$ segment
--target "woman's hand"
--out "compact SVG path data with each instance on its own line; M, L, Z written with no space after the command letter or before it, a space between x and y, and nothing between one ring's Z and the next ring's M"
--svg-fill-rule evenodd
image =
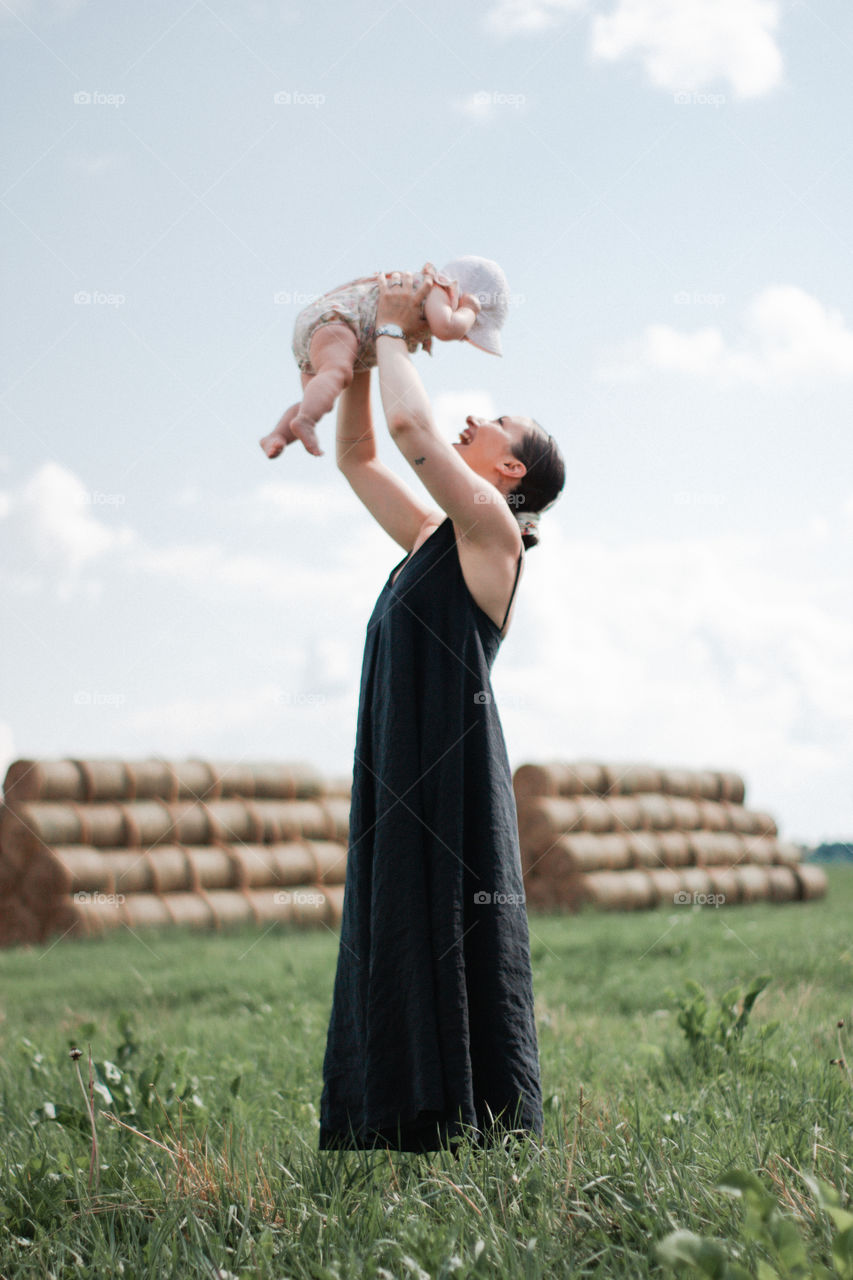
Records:
M423 305L434 282L431 274L425 268L423 281L419 287L414 289L412 273L391 272L390 283L382 272L377 276L378 292L376 327L384 324L393 323L400 325L407 337L421 341L430 335L430 331L423 314Z

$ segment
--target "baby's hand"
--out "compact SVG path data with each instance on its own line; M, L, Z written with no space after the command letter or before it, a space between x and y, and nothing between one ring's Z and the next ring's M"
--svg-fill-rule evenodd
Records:
M475 295L467 293L463 293L459 297L457 309L467 306L474 312L475 317L479 314L482 309L481 303Z

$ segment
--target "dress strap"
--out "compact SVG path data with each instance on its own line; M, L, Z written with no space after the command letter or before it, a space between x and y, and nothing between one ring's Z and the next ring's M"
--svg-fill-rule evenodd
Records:
M514 583L503 621L499 630L503 631L513 600L517 584L521 564L522 552L520 550L518 558Z

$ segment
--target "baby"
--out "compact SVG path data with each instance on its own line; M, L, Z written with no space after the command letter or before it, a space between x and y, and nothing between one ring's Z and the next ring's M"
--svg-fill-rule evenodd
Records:
M292 349L302 376L303 400L289 407L271 433L259 441L269 459L277 457L286 445L299 438L308 452L322 456L315 430L317 422L333 408L338 397L351 380L353 373L376 366L375 329L378 293L377 277L358 278L321 296L300 311L295 320ZM499 332L508 311L508 284L500 267L495 262L471 255L453 260L438 272L428 263L413 279L417 287L429 271L435 280L423 304L424 329L406 338L410 353L422 346L430 355L433 336L443 341L465 340L494 355L502 355ZM400 274L387 273L392 287Z

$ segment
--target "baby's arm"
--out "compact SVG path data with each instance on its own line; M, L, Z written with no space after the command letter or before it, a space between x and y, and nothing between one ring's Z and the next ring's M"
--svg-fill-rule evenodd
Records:
M424 305L424 313L431 332L435 337L442 341L461 340L468 334L481 308L479 302L473 295L461 294L455 311L445 288L436 285L430 290Z

